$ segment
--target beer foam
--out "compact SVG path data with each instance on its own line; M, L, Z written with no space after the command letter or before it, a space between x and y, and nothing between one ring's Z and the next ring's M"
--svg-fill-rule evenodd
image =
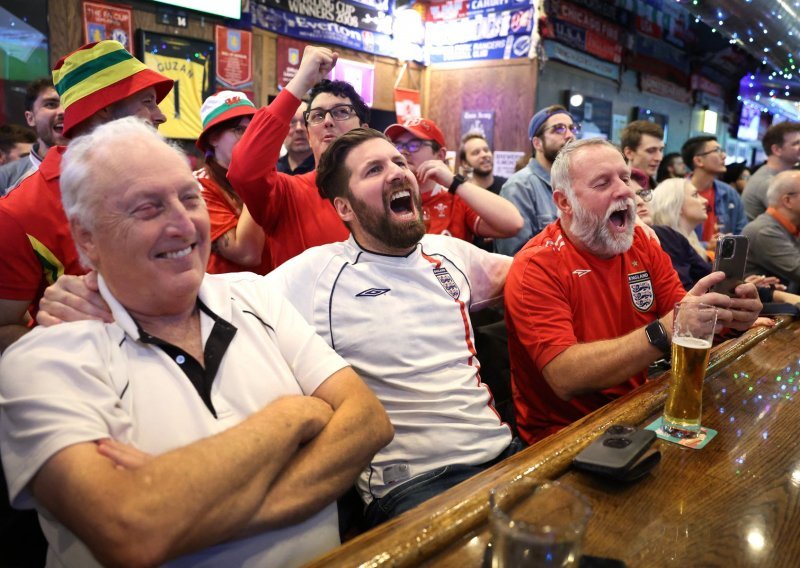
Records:
M681 346L685 348L694 349L708 349L712 347L712 342L704 339L689 337L673 337L672 342L677 345Z

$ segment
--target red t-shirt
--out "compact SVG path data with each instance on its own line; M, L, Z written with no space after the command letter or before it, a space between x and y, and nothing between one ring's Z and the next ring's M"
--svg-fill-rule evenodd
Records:
M714 235L718 233L717 226L717 218L715 212L715 190L712 183L712 186L703 190L698 192L700 196L706 199L708 203L706 207L708 215L702 226L702 230L701 241L708 241L712 239Z
M203 168L193 173L200 183L204 200L209 214L211 231L210 238L212 243L229 231L237 226L241 212L241 208L236 206L232 199L228 197L220 186L208 177ZM271 257L268 244L265 242L260 265L254 266L244 266L226 258L222 255L212 251L209 258L207 272L213 274L248 271L263 275L268 273L271 269Z
M316 171L296 176L291 176L277 171L276 167L283 141L288 133L290 122L301 101L284 89L268 107L263 107L257 111L242 138L235 148L228 172L228 180L247 206L250 213L268 237L272 266L276 267L310 247L346 240L350 233L328 200L321 197L316 186Z
M425 220L427 233L448 235L471 242L476 234L480 218L477 213L456 195L452 195L442 186L438 185L430 192L421 195L423 214Z
M63 146L57 146L50 149L37 172L25 179L16 189L0 200L0 226L2 230L0 241L0 299L30 301L32 305L31 312L34 316L45 288L63 274L80 275L88 271L80 263L61 201L60 188L60 168L62 156L67 148Z
M640 385L646 380L646 369L622 383L604 390L563 401L555 395L540 371L555 357L575 344L617 338L646 325L670 311L686 294L668 256L637 227L631 250L610 259L601 259L576 248L562 232L560 220L548 226L516 254L506 282L505 298L513 392L519 432L522 438L530 444L558 430Z

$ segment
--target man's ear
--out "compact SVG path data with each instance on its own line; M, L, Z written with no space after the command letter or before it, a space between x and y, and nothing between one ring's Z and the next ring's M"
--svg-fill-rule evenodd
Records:
M531 138L531 144L536 153L538 153L542 152L543 148L543 144L541 139L540 138L535 136L536 137Z
M339 215L343 222L351 222L355 219L355 215L351 206L349 200L343 197L338 196L333 199L333 205L338 215Z
M32 111L24 111L24 115L26 122L30 128L35 128L35 119L34 115Z
M70 227L76 247L80 251L89 259L95 268L98 266L98 258L96 244L93 233L77 219L70 219Z
M573 211L572 205L567 198L566 193L560 190L554 190L553 195L553 199L556 206L562 214L567 215L572 215Z
M627 163L630 163L635 153L634 150L627 146L623 148L623 154Z
M438 160L444 161L447 155L447 151L445 147L441 147L439 151L437 152L436 156Z

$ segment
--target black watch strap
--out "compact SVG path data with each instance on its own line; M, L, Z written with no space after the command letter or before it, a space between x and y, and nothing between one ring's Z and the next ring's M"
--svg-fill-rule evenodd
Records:
M455 194L457 190L466 180L464 177L458 174L455 174L452 182L447 191L451 194Z
M671 344L667 333L664 327L658 319L646 326L645 331L649 343L661 351L665 357L670 357L671 351Z

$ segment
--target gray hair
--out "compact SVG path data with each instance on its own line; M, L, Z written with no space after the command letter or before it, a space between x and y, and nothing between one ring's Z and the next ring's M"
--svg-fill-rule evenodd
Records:
M685 188L688 181L682 178L670 178L663 181L655 188L650 205L653 223L656 225L664 225L677 230L679 227L679 221L682 209L685 199Z
M768 204L772 206L780 205L780 201L783 196L789 193L796 192L800 192L800 172L796 170L788 170L775 175L769 184L766 196Z
M618 147L604 139L600 138L588 138L590 139L575 140L569 141L559 152L551 168L551 185L554 192L560 192L564 193L570 203L575 203L575 195L571 183L571 163L574 155L588 147L593 147L597 146L610 148L618 152L622 157L622 153Z
M101 171L114 172L124 167L127 155L125 149L134 146L140 146L152 141L163 147L163 151L174 151L186 162L186 157L180 149L166 142L149 123L135 117L126 117L99 126L87 134L79 136L71 141L62 159L60 182L62 204L68 220L77 222L86 229L93 230L100 208L103 195L115 188L101 186L100 181L113 180L113 176L104 176L98 175ZM81 264L94 269L89 260L77 246Z

